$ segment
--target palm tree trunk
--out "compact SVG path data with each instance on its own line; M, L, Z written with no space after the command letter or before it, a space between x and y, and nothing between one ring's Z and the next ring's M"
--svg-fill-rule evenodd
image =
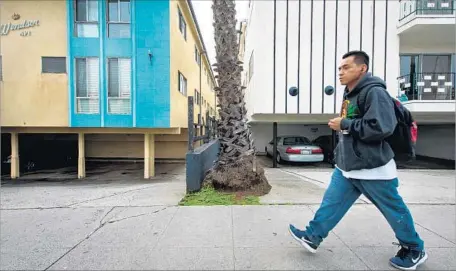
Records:
M205 180L213 184L215 188L219 188L227 190L254 190L260 194L267 194L271 188L264 174L264 170L258 165L255 159L255 151L251 132L247 124L246 111L244 99L244 88L241 81L242 63L238 59L238 39L236 27L237 22L236 17L235 0L213 0L214 35L216 48L216 62L214 70L217 74L218 85L215 89L218 101L219 115L218 133L221 146L218 164Z

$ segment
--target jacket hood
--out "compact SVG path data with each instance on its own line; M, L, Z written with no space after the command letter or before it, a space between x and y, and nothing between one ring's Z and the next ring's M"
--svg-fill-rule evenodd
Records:
M344 96L349 96L356 95L363 89L367 87L371 87L375 85L386 89L386 85L383 79L375 76L373 76L370 72L365 74L351 92L348 91L348 88L345 88L345 91Z

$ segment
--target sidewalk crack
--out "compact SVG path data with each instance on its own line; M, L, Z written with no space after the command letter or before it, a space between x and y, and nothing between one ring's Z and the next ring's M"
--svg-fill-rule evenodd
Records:
M87 240L94 234L99 230L105 226L108 222L109 221L103 222L102 222L116 207L114 206L104 215L100 221L100 223L97 228L96 228L84 238L77 243L77 244L72 247L55 261L45 269L44 268L45 271L49 269L53 266L58 262L72 251L75 249L86 240Z
M451 240L448 239L436 232L420 224L415 221L415 225L416 224L421 227L428 231L429 231L445 240L453 244L456 244L456 243Z
M335 231L331 231L336 237L338 239L343 243L345 247L346 247L362 262L368 269L369 270L373 270L356 252L349 247L347 243L340 238L341 237L337 235ZM314 210L309 206L307 206L311 211L311 212L315 214Z

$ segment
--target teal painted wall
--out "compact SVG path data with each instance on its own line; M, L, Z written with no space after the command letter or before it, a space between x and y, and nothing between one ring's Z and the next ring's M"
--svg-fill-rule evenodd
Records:
M68 54L69 90L70 127L128 127L151 128L165 128L170 126L170 49L169 14L169 1L144 0L131 2L131 38L108 38L106 21L107 7L107 1L98 1L98 38L84 38L76 37L74 33L74 18L75 14L73 1L67 0ZM122 57L131 58L131 115L120 115L108 114L107 105L107 60L111 57ZM75 61L76 57L99 57L100 62L99 75L99 89L100 93L99 114L77 114L75 108L76 104L75 81ZM149 58L149 50L153 57Z

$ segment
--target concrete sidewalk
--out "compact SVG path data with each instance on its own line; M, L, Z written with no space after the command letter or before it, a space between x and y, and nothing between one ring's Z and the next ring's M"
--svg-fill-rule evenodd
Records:
M177 203L186 191L182 169L176 168L150 181L120 179L110 182L98 180L84 181L78 180L53 183L5 183L1 189L0 270L136 270L318 270L389 270L388 260L399 249L391 243L396 241L386 221L373 205L362 197L325 241L315 255L307 253L289 235L287 228L290 222L303 228L312 217L320 202L331 173L327 170L267 169L267 175L273 187L270 194L260 200L267 205L259 206L178 207ZM456 270L455 207L455 194L454 171L400 171L401 183L399 188L410 208L415 219L417 230L424 240L430 259L419 270Z
M1 269L66 270L119 270L123 269L164 270L306 270L389 270L388 259L397 252L397 247L392 245L394 235L380 213L371 205L358 205L354 207L324 242L316 255L309 254L296 244L287 231L288 222L302 227L312 218L316 205L303 206L262 206L176 207L156 206L152 207L70 208L35 210L2 210L1 235ZM426 242L429 259L421 270L455 270L456 241L454 234L454 221L455 213L454 206L411 206L412 211L416 219L418 232Z

